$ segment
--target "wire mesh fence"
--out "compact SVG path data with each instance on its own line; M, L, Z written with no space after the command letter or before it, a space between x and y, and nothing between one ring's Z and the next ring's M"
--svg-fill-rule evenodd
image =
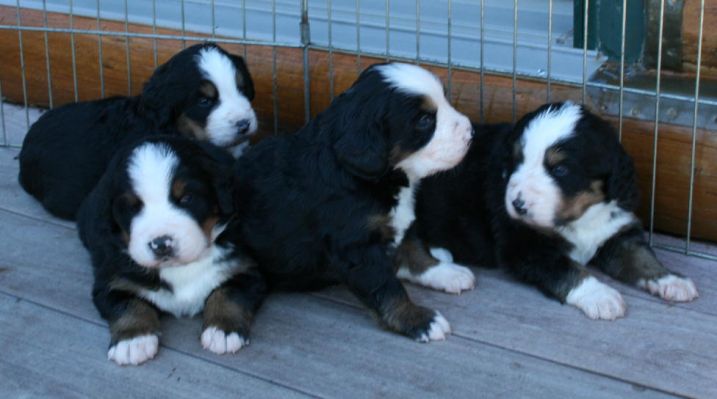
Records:
M0 97L22 104L25 131L32 124L28 92L28 75L42 74L46 82L47 102L41 105L51 108L57 106L56 69L67 66L52 63L52 35L70 35L70 76L73 101L91 99L80 97L78 60L89 61L77 51L76 38L96 38L98 97L108 96L106 64L124 61L126 94L134 94L141 86L134 72L133 46L140 41L149 41L152 69L161 63L161 53L166 43L180 41L183 48L190 42L212 40L221 44L242 46L243 56L251 58L248 48L269 48L271 66L269 131L278 134L287 115L280 102L287 96L300 97L304 110L292 110L306 121L320 109L311 109L317 92L311 88L319 83L327 89L322 95L332 100L341 86L337 80L345 63L338 64L337 58L353 57L356 73L365 66L365 60L398 60L442 68L448 95L454 99L465 94L455 84L456 71L471 72L476 81L474 120L488 122L495 107L486 87L491 75L509 79L510 101L508 115L513 122L520 117L520 106L525 97L519 90L524 81L541 84L548 102L565 98L556 94L558 86L572 88L577 100L602 110L613 109L620 138L624 136L626 118L652 116L652 134L642 136L643 140L651 140L651 157L646 224L651 244L665 249L716 260L717 256L706 247L693 242L697 156L700 150L699 132L717 123L703 109L717 106L717 102L700 96L704 32L705 0L700 0L695 64L690 93L663 92L663 49L666 7L674 6L672 1L657 0L657 47L653 87L638 87L625 85L632 66L626 58L630 23L627 0L614 0L619 11L617 56L613 61L616 77L613 82L590 79L605 62L604 55L590 44L593 0L514 0L510 2L483 0L313 0L229 1L213 0L154 0L150 1L68 0L1 0L4 18L0 19L0 31L15 32L19 56L15 62L20 71L21 97L10 99L3 95L8 82L0 80ZM664 111L666 101L681 101L691 108L691 120L682 123L690 132L689 166L685 225L680 240L655 241L656 216L659 210L655 202L659 176L658 159L661 129L672 107ZM281 86L283 58L279 54L280 49L294 49L300 52L300 58L289 63L303 84L303 92L284 93ZM24 37L31 34L41 34L43 68L27 69ZM6 123L7 105L0 103L0 127L2 131L2 147L17 147L21 143L10 139ZM105 47L109 40L122 41L125 60L109 59ZM318 51L326 54L326 76L318 78L312 74L312 65ZM643 107L635 113L633 95L649 99L654 109L650 112ZM598 105L591 95L592 91L616 93L608 102ZM39 13L40 19L27 20L27 10ZM54 15L67 16L66 25L56 23Z

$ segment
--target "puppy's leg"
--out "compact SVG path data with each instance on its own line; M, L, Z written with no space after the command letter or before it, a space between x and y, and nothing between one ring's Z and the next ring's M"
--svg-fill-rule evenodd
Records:
M394 266L384 246L376 244L367 248L354 249L343 252L340 257L340 270L343 280L361 301L373 311L385 326L391 330L408 336L421 342L427 342L433 340L443 340L450 331L450 326L443 316L438 312L415 304L410 300L404 288L394 272Z
M402 279L417 284L459 295L463 291L473 289L475 285L475 275L466 267L453 263L449 253L444 256L433 257L433 251L429 252L425 244L416 233L415 225L413 225L407 231L396 253L396 263L398 267L397 276Z
M217 354L234 353L244 346L248 345L250 328L254 315L265 298L267 289L263 277L257 272L252 270L235 276L213 291L207 299L203 313L204 325L200 340L203 347L208 350Z
M609 275L623 282L641 287L649 292L666 300L680 302L690 301L698 297L698 292L692 280L669 270L660 263L644 238L642 229L635 228L612 238L605 243L591 262Z
M556 298L562 302L572 305L582 310L587 317L594 319L612 320L624 316L626 309L625 302L618 291L599 281L584 268L561 253L559 249L535 237L530 240L521 240L522 245L502 249L502 262L514 274L521 279L535 285L548 295Z
M138 365L153 358L157 354L159 347L159 334L160 326L158 310L152 305L126 292L116 291L98 290L93 293L93 300L100 313L109 323L111 338L110 347L108 351L108 359L113 361L120 365Z

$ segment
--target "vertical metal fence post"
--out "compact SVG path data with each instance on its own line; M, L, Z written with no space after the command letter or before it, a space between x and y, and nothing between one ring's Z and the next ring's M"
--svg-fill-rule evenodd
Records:
M551 80L552 58L552 39L553 17L553 0L548 0L548 27L547 50L547 57L546 80L546 102L550 103L551 97Z
M334 82L333 48L332 11L332 0L327 0L327 13L328 35L328 63L329 85L329 93L330 101L333 101L335 93Z
M421 26L421 0L416 0L416 11L415 9L416 15L416 48L415 64L420 64L420 48Z
M653 148L652 171L650 208L649 229L649 243L652 247L654 239L655 200L656 194L657 163L659 131L660 94L661 88L662 47L663 45L664 20L665 0L661 0L660 5L658 36L657 62L656 71L655 109L654 131L653 140Z
M356 48L357 54L356 60L357 72L360 73L362 69L361 66L361 20L360 16L361 12L361 5L360 0L355 0L355 6L356 14L355 13L356 20Z
M181 0L180 2L181 20L181 34L182 38L181 40L183 49L186 48L186 27L185 6L185 0Z
M101 32L98 36L98 68L100 83L100 92L101 98L105 98L105 88L103 68L103 40ZM96 21L97 29L100 33L102 30L101 21L100 0L97 0L96 3Z
M311 103L310 105L311 98L309 54L310 38L310 29L308 7L308 0L301 0L301 21L300 25L301 33L301 41L303 48L303 67L304 89L304 102L305 122L309 122L311 115Z
M73 0L69 0L69 21L70 35L71 57L72 75L73 81L73 85L74 101L77 102L79 101L78 87L77 73L76 62L75 37L74 32L74 4Z
M156 0L152 0L152 32L155 36L157 33L157 21L156 4ZM157 39L153 37L152 41L153 59L153 63L155 69L158 65L158 58L157 43Z
M52 88L51 67L51 63L49 49L49 44L48 33L46 30L43 34L44 43L44 47L46 66L47 79L48 91L48 104L50 109L52 109L54 104ZM48 28L47 0L43 0L43 18L44 28Z
M694 97L694 106L691 148L690 175L690 179L688 201L688 215L686 236L685 245L685 255L690 253L692 225L695 175L697 125L699 104L700 88L701 66L702 58L703 30L705 6L705 0L700 0L700 7L698 35L695 84Z
M446 87L448 101L451 102L452 94L452 0L448 0L447 7L448 7L447 26L447 89Z
M131 64L130 44L128 22L128 0L124 0L124 17L125 39L125 50L127 73L127 83L128 95L131 96L132 94Z
M619 85L619 111L618 131L619 141L622 142L623 123L624 111L624 84L625 62L626 40L627 7L627 0L623 0L622 5L621 37L621 53L620 62Z
M480 77L479 81L480 85L479 90L479 97L480 119L481 123L485 123L484 100L484 83L485 85L484 66L485 40L484 41L485 31L484 27L485 17L485 0L481 0L480 3Z
M512 59L512 115L512 123L516 123L517 116L516 105L517 77L517 55L518 33L518 0L514 0L513 7L513 36Z
M390 61L390 0L385 0L385 57L386 61Z
M581 103L585 105L586 99L587 75L587 61L588 39L589 29L588 31L589 19L589 0L584 0L583 30L583 58L582 81L582 92Z
M26 75L26 69L24 57L23 35L21 30L19 29L22 25L21 20L20 4L20 0L16 0L16 24L18 28L19 59L21 70L21 79L23 96L23 100L26 123L26 128L29 129L30 125L29 119L28 100L27 88Z
M278 88L277 63L277 51L276 46L272 46L271 50L272 52L272 101L273 123L273 130L274 134L278 134L279 124ZM277 35L276 22L276 0L272 0L272 40L275 44Z

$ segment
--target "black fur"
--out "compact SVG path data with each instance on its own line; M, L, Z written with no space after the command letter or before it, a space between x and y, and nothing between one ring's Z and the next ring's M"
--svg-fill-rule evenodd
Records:
M142 290L155 291L162 289L171 291L173 287L161 278L160 268L150 268L139 265L130 257L127 246L133 219L139 215L145 204L127 200L133 193L133 186L128 174L129 161L133 151L143 144L154 143L166 146L179 160L179 165L173 173L174 179L185 183L193 199L189 203L172 202L201 226L215 220L220 224L229 222L235 210L232 198L233 158L227 153L211 144L174 136L154 136L145 138L122 148L111 161L104 175L84 201L78 213L78 228L81 241L90 253L94 274L92 299L101 316L109 323L111 334L110 347L122 340L148 334L158 334L160 308L139 294ZM248 337L248 322L263 297L263 281L251 267L251 262L237 251L229 240L221 235L211 244L228 250L222 261L235 259L246 264L243 270L237 269L235 273L215 289L223 292L222 300L242 309L241 317L235 317L237 313L222 315L216 311L204 323L226 328L234 326L236 330L226 330L227 334L237 332L244 338ZM252 282L252 290L244 289L248 281Z
M236 164L236 197L241 205L238 214L240 229L237 240L255 260L273 288L292 289L312 289L335 283L345 283L367 307L371 309L388 328L418 339L424 336L436 312L412 304L396 275L390 252L393 232L387 224L388 214L396 204L399 190L408 184L407 175L393 168L398 161L424 146L432 136L435 126L417 128L417 122L424 114L422 96L404 94L388 86L374 66L365 71L350 89L335 99L328 109L295 134L269 138L252 147Z
M201 103L203 97L198 88L205 81L195 62L195 57L201 49L210 47L215 48L232 59L243 83L239 89L250 101L254 96L253 83L243 60L239 57L228 54L212 43L193 45L177 54L156 70L146 84L140 95L131 97L115 97L99 100L68 104L46 112L29 130L19 156L20 164L19 182L26 191L37 199L52 214L61 218L73 220L80 204L100 178L113 154L121 147L142 137L160 134L182 135L192 137L197 133L178 122L182 115L198 126L203 126L212 108Z
M508 180L522 158L516 148L523 132L532 119L550 107L558 107L562 104L548 104L523 117L514 127L508 124L474 126L476 134L470 150L462 162L455 169L429 177L423 181L417 193L415 230L418 237L427 247L442 247L450 250L456 263L489 267L494 266L504 267L520 280L534 285L550 296L563 302L571 289L576 287L589 272L569 257L572 244L553 231L534 227L510 217L505 207L505 197ZM560 144L560 148L567 157L563 162L570 169L570 173L555 179L565 197L569 197L587 188L592 180L600 180L605 202L616 201L622 209L633 212L638 205L638 191L633 163L618 141L615 130L606 122L583 108L583 113L571 137ZM645 242L640 224L635 222L613 236L597 251L591 262L613 277L634 284L640 279L655 279L670 273L657 260ZM641 256L629 255L639 249Z

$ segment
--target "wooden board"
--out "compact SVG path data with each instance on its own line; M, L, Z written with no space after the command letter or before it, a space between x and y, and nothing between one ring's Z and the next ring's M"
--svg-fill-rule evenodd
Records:
M707 397L717 394L717 387L711 377L717 364L712 348L717 344L717 335L711 329L717 317L689 307L670 307L632 292L627 298L629 309L628 318L614 323L589 321L576 310L548 300L532 288L517 285L499 273L479 271L478 289L457 297L411 287L411 294L418 302L439 309L451 320L455 333L445 342L422 345L379 329L376 324L344 289L331 289L313 296L304 294L273 295L258 316L251 345L234 356L215 356L201 349L197 341L201 323L195 319L164 319L160 362L167 353L181 353L297 391L320 396L407 396L469 396L479 392L488 396L555 397L658 397L666 393ZM30 198L2 192L21 190L17 185L0 186L0 199L18 197L15 202L0 201L0 291L94 326L104 325L91 304L89 293L91 278L88 258L72 227L50 223L52 219L30 206L17 206ZM104 357L108 335L104 326L87 341L88 356L95 354L99 362L107 362ZM0 150L0 170L9 169L14 150ZM704 291L700 301L714 308L714 291ZM701 264L702 269L714 264Z
M246 46L247 61L255 81L258 95L253 104L259 116L262 133L258 139L270 134L294 131L304 123L304 91L301 49ZM691 128L661 124L658 150L655 225L657 230L679 235L686 234L691 147ZM103 73L106 95L127 94L128 88L124 38L103 37L103 65L98 69L98 37L86 35L75 35L77 62L78 99L83 100L99 98L100 69ZM717 136L712 132L700 130L697 135L696 174L694 194L693 237L717 241L717 165ZM359 65L355 56L335 52L331 58L326 51L310 50L311 111L315 113L326 108L331 100L329 67L332 63L335 94L348 88L363 67L384 59L363 56ZM625 147L635 159L643 197L640 215L645 221L649 220L649 204L652 175L652 122L625 119L623 127ZM43 33L23 32L23 39L29 104L45 106L49 103ZM73 78L69 34L49 33L49 42L54 106L74 100ZM17 31L0 31L0 79L5 97L14 102L23 102ZM512 81L509 77L487 74L482 85L484 90L483 107L488 122L510 121L512 113ZM476 121L480 120L480 75L475 72L453 70L451 99L458 109ZM131 55L131 93L139 93L142 83L153 71L152 39L131 39L129 43ZM518 116L533 110L547 100L546 86L544 82L521 79L517 83L516 112ZM551 95L552 101L581 100L581 89L553 83ZM158 55L160 64L181 49L181 41L160 39ZM42 12L22 9L22 24L29 26L42 26ZM15 7L0 7L0 23L15 23ZM50 13L49 26L68 27L67 15ZM92 18L75 17L74 26L83 29L96 29L96 23ZM277 93L272 94L272 52L276 52ZM124 31L124 25L120 22L103 21L103 30ZM448 75L445 68L428 67L445 81ZM244 54L245 45L225 45L229 51ZM150 26L130 25L131 32L150 32ZM274 126L274 106L276 104L278 125ZM177 34L176 31L160 29L161 33Z
M159 397L186 398L209 397L309 397L304 394L227 368L199 358L163 347L155 360L140 368L127 367L122 368L109 362L103 354L106 347L105 327L28 302L18 297L0 294L0 343L4 351L0 359L0 396L7 398L60 398L100 397L105 398Z

